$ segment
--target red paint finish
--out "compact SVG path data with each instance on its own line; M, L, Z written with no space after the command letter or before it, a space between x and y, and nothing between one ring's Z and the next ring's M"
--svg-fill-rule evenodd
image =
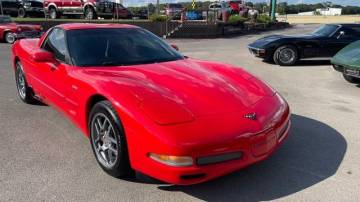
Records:
M11 32L19 34L23 32L30 31L41 31L41 26L39 25L28 25L24 24L10 23L6 23L4 24L0 24L0 40L4 40L5 34L7 32Z
M40 50L40 45L44 38L38 39L27 39L16 42L13 47L13 62L17 57L22 62L25 74L29 84L44 101L54 106L71 118L76 125L88 136L87 119L89 102L93 96L100 95L109 100L113 105L122 121L127 139L130 161L132 168L163 181L176 184L193 184L209 180L237 170L266 158L280 146L288 134L290 126L290 113L288 105L284 99L268 85L242 69L225 64L192 59L188 59L152 64L115 67L95 67L83 68L61 64L40 63L33 60L33 55ZM162 164L149 158L148 152L179 156L192 156L195 162L197 158L233 152L241 151L243 155L241 159L209 165L200 166L195 163L189 167L174 167ZM65 30L74 29L87 29L110 26L106 25L88 25L73 24L60 26ZM256 119L252 120L244 117L248 113L256 113ZM198 178L184 178L183 175L198 175ZM133 26L115 25L113 26L131 29Z

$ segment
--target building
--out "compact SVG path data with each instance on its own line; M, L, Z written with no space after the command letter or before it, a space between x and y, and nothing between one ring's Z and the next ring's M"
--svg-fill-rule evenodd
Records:
M322 8L320 9L316 9L316 11L304 12L298 13L298 15L305 16L317 15L332 16L337 16L342 14L342 9L340 8Z

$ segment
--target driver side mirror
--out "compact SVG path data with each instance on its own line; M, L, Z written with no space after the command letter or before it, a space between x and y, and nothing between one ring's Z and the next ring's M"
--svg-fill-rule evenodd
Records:
M338 34L337 39L339 39L345 35L345 32L344 31L340 31L339 36Z
M177 45L173 44L171 44L171 47L178 51L179 51L179 49Z
M53 62L55 61L55 57L54 57L53 53L52 53L48 51L42 50L41 50L34 52L32 55L32 59L37 62Z

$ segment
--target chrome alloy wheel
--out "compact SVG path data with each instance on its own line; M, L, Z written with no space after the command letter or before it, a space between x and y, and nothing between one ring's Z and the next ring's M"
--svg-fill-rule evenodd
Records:
M26 83L22 67L20 63L18 62L16 65L18 70L17 71L17 86L19 94L22 99L25 99L26 97Z
M110 168L114 166L117 162L119 146L115 132L114 127L107 116L102 113L97 113L93 118L91 124L91 135L93 147L95 151L97 158L101 164L105 167Z
M279 59L281 62L287 64L285 63L290 63L294 61L295 59L295 55L296 53L290 48L285 48L281 50L279 54Z

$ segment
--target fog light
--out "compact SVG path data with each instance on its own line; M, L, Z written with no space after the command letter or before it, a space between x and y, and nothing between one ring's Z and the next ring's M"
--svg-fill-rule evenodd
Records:
M182 167L191 166L193 165L193 161L192 157L186 156L178 156L162 155L153 153L149 153L149 155L148 156L152 159L158 162L171 166L178 167Z
M263 54L267 51L264 49L259 49L259 53L262 54Z

